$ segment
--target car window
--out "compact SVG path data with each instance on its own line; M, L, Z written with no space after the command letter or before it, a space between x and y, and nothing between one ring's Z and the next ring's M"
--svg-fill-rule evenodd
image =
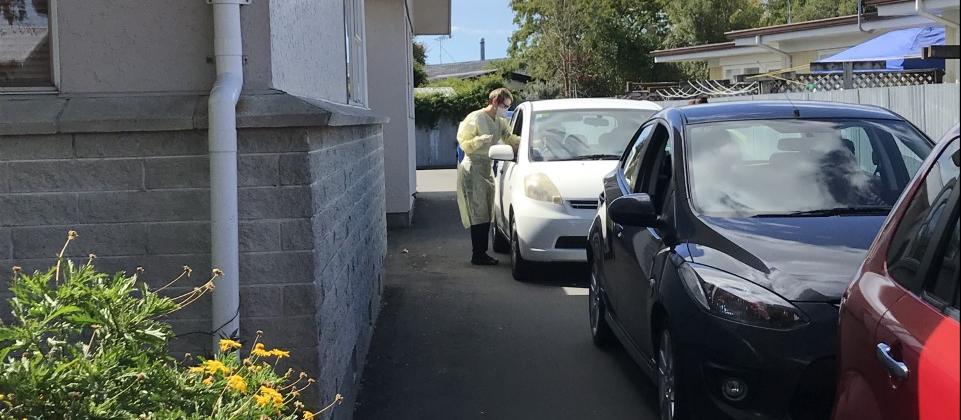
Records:
M959 221L955 220L951 229L943 234L948 235L948 237L941 255L935 258L932 278L925 287L925 293L943 306L951 306L957 311L960 291L959 286L959 253Z
M555 161L619 159L641 124L651 116L653 111L613 109L562 110L540 111L533 114L530 147L531 161Z
M640 168L640 153L645 143L653 131L656 125L652 124L643 128L627 154L621 166L623 170L625 181L632 192L635 188Z
M741 121L694 124L687 129L685 160L687 166L692 204L700 213L721 217L787 216L813 212L842 210L884 213L893 206L918 169L913 161L921 161L930 153L931 145L927 139L905 122L880 120L817 120L794 119Z
M912 198L893 235L889 246L887 258L888 271L895 281L910 290L917 291L923 279L919 274L921 270L921 262L929 245L933 244L941 232L936 232L937 223L944 214L950 212L949 199L958 182L959 174L958 158L959 148L957 138L946 148L925 176L922 183Z
M649 142L649 147L645 157L641 161L641 180L633 192L645 193L649 194L656 209L662 210L666 200L673 173L672 148L667 128L662 125L658 124Z
M524 114L522 110L519 109L515 111L515 116L514 116L512 133L515 135L520 136L522 135L523 126L524 118Z

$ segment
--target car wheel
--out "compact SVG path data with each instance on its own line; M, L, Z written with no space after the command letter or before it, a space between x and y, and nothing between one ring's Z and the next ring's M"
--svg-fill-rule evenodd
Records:
M679 368L675 345L669 332L666 328L661 334L657 356L657 380L660 415L660 420L687 420L685 401L683 390L679 385Z
M516 223L512 218L511 223L511 235L510 240L512 271L512 275L515 280L522 281L528 280L531 276L531 262L524 260L521 254L519 240L519 236L516 229Z
M591 333L594 344L600 347L605 347L613 341L613 333L605 318L606 310L604 306L596 276L592 269L589 288L589 310Z
M492 245L493 251L497 253L504 254L511 252L511 245L510 241L506 236L501 233L499 228L495 217L492 223L493 238Z

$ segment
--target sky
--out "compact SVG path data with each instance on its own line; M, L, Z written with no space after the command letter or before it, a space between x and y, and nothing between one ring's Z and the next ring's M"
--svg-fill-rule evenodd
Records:
M513 12L509 5L509 0L452 0L452 31L450 39L444 36L442 43L437 40L438 36L420 36L415 39L427 46L427 64L433 64L479 60L480 54L479 40L484 37L486 44L486 59L506 57L509 39L515 27L513 23Z

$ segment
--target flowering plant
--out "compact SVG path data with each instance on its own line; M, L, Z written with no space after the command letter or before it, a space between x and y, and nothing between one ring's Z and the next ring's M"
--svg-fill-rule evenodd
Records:
M298 399L303 390L315 382L304 373L294 375L292 369L281 375L274 370L275 363L291 355L282 349L267 349L259 331L246 356L241 342L228 339L220 340L218 355L208 359L188 357L181 363L168 356L167 342L174 337L170 327L161 318L190 304L214 287L214 282L222 274L217 269L204 285L178 297L167 297L157 293L175 282L153 291L140 281L141 269L132 275L119 274L111 276L95 271L93 255L81 266L62 258L67 246L78 235L71 231L55 266L46 271L27 274L15 267L11 287L13 297L9 300L13 322L0 327L0 418L123 419L310 419L340 403L342 398L338 395L330 405L317 413L309 412ZM175 281L191 273L186 266L183 273Z

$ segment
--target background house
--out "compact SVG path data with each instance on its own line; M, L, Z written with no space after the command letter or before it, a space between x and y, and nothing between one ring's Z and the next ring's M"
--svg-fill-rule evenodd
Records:
M437 82L449 79L470 79L492 74L498 73L503 71L500 66L504 64L504 60L500 59L495 59L491 60L482 60L441 64L427 65L426 70L429 82ZM510 71L504 73L505 79L505 86L513 91L519 91L525 88L527 84L531 80L530 76L523 72L519 71Z
M307 399L316 404L342 392L349 400L333 416L347 419L379 304L385 252L387 218L409 220L415 188L411 40L416 34L447 34L450 30L450 0L254 0L241 6L245 84L237 107L240 239L240 338L245 339L261 329L272 344L291 349L295 366L306 369L320 384ZM203 1L121 2L106 0L32 0L12 3L13 12L0 17L0 268L21 265L26 271L48 265L69 228L80 232L74 256L97 253L99 268L109 271L146 267L148 283L163 284L188 265L198 274L171 293L197 286L210 268L210 192L207 145L207 97L215 77L212 7ZM181 337L174 345L174 353L210 351L211 301L202 300L169 319Z
M861 23L856 15L727 32L728 42L661 50L652 52L656 63L683 62L703 62L707 64L710 80L735 80L737 76L759 74L778 70L806 72L811 63L830 56L889 31L931 25L931 21L919 16L879 17L863 17Z

